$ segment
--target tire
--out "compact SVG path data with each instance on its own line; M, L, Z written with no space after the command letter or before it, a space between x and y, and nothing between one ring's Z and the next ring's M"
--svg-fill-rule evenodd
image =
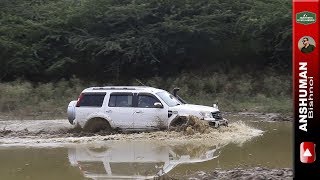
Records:
M101 131L112 132L112 129L108 121L102 118L95 118L88 120L89 121L85 124L84 128L83 128L85 132L89 132L94 133Z
M69 123L73 125L73 122L75 118L75 110L76 102L78 101L71 101L68 106L67 111L68 121L71 122Z

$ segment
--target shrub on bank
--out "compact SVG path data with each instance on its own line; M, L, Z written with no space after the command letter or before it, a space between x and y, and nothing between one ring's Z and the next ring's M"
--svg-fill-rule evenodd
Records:
M258 77L248 74L240 74L235 79L233 74L229 74L215 73L211 75L199 75L186 73L176 77L165 78L155 77L150 79L142 80L146 85L164 89L171 92L173 88L180 87L179 95L185 99L189 103L209 105L210 106L214 103L218 102L219 106L222 111L244 111L289 113L292 111L291 106L291 79L289 75L265 75ZM66 118L66 108L69 102L78 98L79 94L84 88L92 86L115 85L141 85L135 79L128 83L118 82L94 83L96 82L84 82L76 78L68 80L61 80L57 82L41 83L33 84L29 82L20 80L6 83L0 83L0 111L4 119L10 118L19 119L26 118L33 119Z

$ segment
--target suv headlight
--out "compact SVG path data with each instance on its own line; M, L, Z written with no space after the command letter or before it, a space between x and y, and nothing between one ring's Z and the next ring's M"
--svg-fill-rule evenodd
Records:
M212 118L212 116L211 112L200 112L200 115L204 118Z

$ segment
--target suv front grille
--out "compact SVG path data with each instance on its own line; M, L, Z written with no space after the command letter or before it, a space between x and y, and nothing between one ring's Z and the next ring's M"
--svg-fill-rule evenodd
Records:
M218 110L217 112L212 112L212 117L218 120L223 119L221 114Z

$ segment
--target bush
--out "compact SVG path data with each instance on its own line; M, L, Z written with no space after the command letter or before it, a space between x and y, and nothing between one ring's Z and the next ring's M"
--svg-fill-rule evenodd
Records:
M248 73L237 74L215 73L209 75L190 73L184 73L178 76L166 78L155 77L150 79L140 80L147 85L167 90L170 92L176 87L180 87L179 95L190 103L212 106L212 104L218 102L221 111L243 111L274 112L289 113L292 111L291 98L291 78L289 75L264 75L259 78ZM66 107L71 100L75 100L84 88L92 86L117 85L141 85L135 79L125 82L116 81L103 83L81 81L75 77L69 80L63 79L57 82L31 84L26 81L16 81L8 83L0 83L0 110L2 114L5 114L13 118L23 118L27 117L35 119L43 118L47 119L56 118L66 118ZM264 73L269 74L269 72Z

